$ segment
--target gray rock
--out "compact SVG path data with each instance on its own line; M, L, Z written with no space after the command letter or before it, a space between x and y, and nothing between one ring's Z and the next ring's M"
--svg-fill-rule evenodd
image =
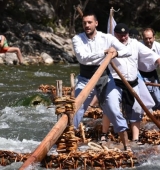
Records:
M42 53L41 56L44 61L45 64L49 65L53 64L54 61L51 56L45 53Z
M10 65L17 64L19 62L17 58L17 55L14 53L6 53L5 58L4 57L5 64Z

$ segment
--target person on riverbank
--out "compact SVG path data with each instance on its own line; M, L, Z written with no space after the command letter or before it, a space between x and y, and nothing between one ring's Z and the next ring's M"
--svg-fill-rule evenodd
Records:
M7 41L6 37L4 35L0 35L0 53L7 53L5 52L12 53L16 53L17 57L19 61L19 64L22 64L23 63L23 59L20 49L17 47L9 47Z
M84 32L74 36L72 39L73 47L77 59L80 65L80 73L77 78L77 82L75 90L75 96L77 97L78 95L88 82L105 58L107 53L113 53L113 57L119 58L120 57L127 57L131 55L129 50L113 36L110 34L106 34L96 30L97 25L98 27L98 22L95 14L91 12L87 12L83 14L82 23ZM116 88L114 81L107 67L94 89L90 93L88 97L85 101L81 107L77 112L74 117L74 124L75 128L78 128L79 124L82 119L85 112L88 106L92 100L95 94L97 96L102 109L105 114L109 110L107 109L108 105L113 106L113 103L110 103L110 92ZM118 116L121 120L121 124L117 124L116 119L111 119L111 121L114 125L115 132L119 134L125 150L127 150L128 146L128 136L126 131L128 127L126 121L123 117L119 109L116 105L120 103L115 103L115 105L112 109L113 109L113 115L117 115L117 108L118 110ZM110 89L107 84L111 84Z
M158 75L156 68L157 68L157 65L144 65L143 61L142 63L141 61L139 64L139 69L140 73L142 76L144 81L146 82L157 83L155 84L160 83ZM151 28L145 28L142 32L142 36L144 45L146 46L157 54L160 55L160 42L159 44L156 40L155 42L155 33L153 29ZM155 105L153 108L153 110L160 110L160 88L155 86L147 86L148 89L156 104ZM146 71L146 68L148 68L148 71Z
M116 58L112 59L112 60L117 67L118 69L124 77L132 87L139 96L140 96L140 94L138 84L141 79L138 79L138 61L141 57L142 58L144 63L151 64L153 65L160 64L160 60L159 56L145 46L140 42L135 39L136 38L133 39L129 37L129 30L127 25L123 23L118 23L120 24L117 24L114 30L114 34L117 39L122 43L128 47L132 53L131 57L125 58ZM102 131L105 138L105 134L107 134L108 130L108 126L105 125L108 124L109 120L115 119L114 112L115 107L115 103L119 103L117 105L118 108L120 105L120 103L123 103L123 106L126 118L130 123L131 128L132 132L132 140L138 142L139 138L139 134L140 124L141 121L143 116L143 112L144 112L139 104L125 86L115 71L110 65L109 69L113 77L116 84L116 88L115 90L110 92L109 102L113 104L112 108L108 104L107 116L103 115L103 126ZM121 124L121 119L118 117L119 113L117 110L117 119L115 120L117 124ZM155 104L153 100L153 106L151 103L147 103L150 104L148 107L152 108ZM107 88L112 88L109 83ZM144 103L147 101L143 101Z

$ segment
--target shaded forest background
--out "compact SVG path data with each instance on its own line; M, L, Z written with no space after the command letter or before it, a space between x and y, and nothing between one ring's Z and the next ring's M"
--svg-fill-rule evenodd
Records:
M153 28L157 31L160 31L160 0L80 0L82 1L76 0L38 0L34 1L28 0L0 0L0 30L2 33L8 29L9 25L5 25L5 21L6 17L10 17L14 20L18 21L20 23L33 22L39 24L52 26L54 30L59 19L61 19L63 26L73 31L75 30L76 32L81 31L81 22L79 18L75 15L75 11L74 7L81 5L82 10L93 9L98 14L99 25L98 29L106 33L107 25L107 21L109 16L110 8L112 7L116 10L120 9L119 12L115 12L114 17L117 23L119 22L123 22L127 24L131 27L144 27L148 26ZM42 13L38 13L38 8L39 10ZM47 14L47 7L49 9Z
M81 18L77 12L76 7L80 7L82 11L87 10L94 10L97 15L99 23L98 28L99 31L107 32L107 26L110 10L112 6L116 12L114 12L114 18L117 23L122 22L127 24L130 28L135 27L139 30L145 27L151 27L157 32L156 36L160 34L160 0L34 0L0 0L0 34L5 35L9 43L9 46L16 46L20 48L22 53L24 57L29 58L41 57L41 54L44 53L49 54L56 62L65 61L72 63L77 62L72 48L71 38L77 33L81 32L82 30Z

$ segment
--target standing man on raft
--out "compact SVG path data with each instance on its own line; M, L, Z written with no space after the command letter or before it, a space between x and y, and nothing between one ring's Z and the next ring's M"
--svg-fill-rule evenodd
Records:
M77 78L77 83L75 91L76 98L78 95L88 82L98 68L100 64L101 64L108 53L112 53L112 58L117 57L115 58L124 57L129 57L131 54L126 46L119 42L115 37L110 34L106 34L96 30L98 23L96 15L92 12L85 12L82 19L82 23L84 32L74 36L72 40L75 53L78 60L80 64L80 74ZM80 108L75 115L74 120L74 125L77 129L79 124L83 117L83 115L95 95L97 96L104 114L107 112L107 108L110 103L108 103L109 93L115 88L115 84L113 79L107 67L96 86L91 92L88 97ZM118 128L114 128L119 135L126 151L128 147L128 136L126 131L128 127L125 119L119 110L119 116L123 121L120 127L118 124ZM109 89L107 85L108 83L112 83L112 89ZM115 113L117 108L114 107Z
M158 75L156 68L157 68L157 65L147 64L143 63L143 58L141 62L139 62L139 69L140 73L143 78L144 82L159 83L160 83ZM151 28L145 28L142 32L142 36L144 45L146 46L160 56L160 42L159 44L156 40L155 42L155 33L153 29ZM154 86L148 86L147 84L147 87L152 97L155 102L155 107L154 105L153 110L160 110L160 87Z

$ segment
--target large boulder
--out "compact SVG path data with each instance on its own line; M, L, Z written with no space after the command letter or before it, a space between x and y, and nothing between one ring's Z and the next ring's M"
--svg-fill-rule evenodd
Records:
M42 53L41 56L43 60L46 65L50 65L53 64L54 61L51 56L45 53Z
M19 3L17 5L21 11L25 14L25 17L30 17L31 20L37 23L40 23L45 21L46 20L53 20L55 17L55 13L54 9L52 5L49 1L43 0L38 0L34 1L28 0L24 0L26 1L19 1Z
M5 57L4 60L5 64L10 65L11 65L19 63L16 53L5 53Z

